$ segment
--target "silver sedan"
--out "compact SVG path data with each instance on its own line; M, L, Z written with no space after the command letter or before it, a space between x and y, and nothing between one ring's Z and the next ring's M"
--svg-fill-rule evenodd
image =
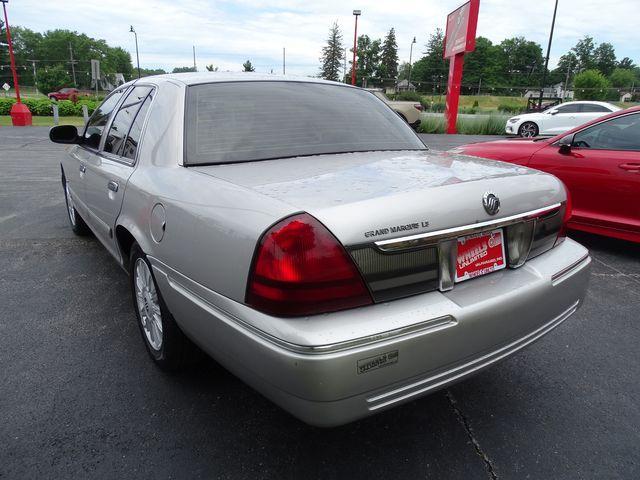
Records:
M153 361L169 371L183 367L204 351L257 390L305 422L323 427L343 424L422 396L480 371L537 340L570 317L583 302L591 260L586 249L566 237L565 226L572 210L563 184L552 175L509 164L428 150L406 123L370 92L333 82L251 74L184 74L142 78L117 88L95 112L82 132L71 126L53 127L50 140L71 145L61 163L61 176L71 228L80 235L92 232L129 274L134 307L144 343Z

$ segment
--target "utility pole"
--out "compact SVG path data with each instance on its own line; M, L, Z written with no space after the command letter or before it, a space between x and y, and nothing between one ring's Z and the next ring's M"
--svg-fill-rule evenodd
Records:
M197 71L196 61L195 46L194 44L193 47L193 65L194 71Z
M72 75L74 87L78 87L77 86L75 71L75 63L76 63L73 58L73 54L72 45L73 44L69 43L70 58L70 62L72 71Z
M141 76L139 57L138 43L137 34L133 26L131 24L130 29L130 33L134 33L136 50L136 58L137 64L138 80Z
M572 67L572 66L573 65L569 64L567 69L564 87L563 94L563 101L566 97L566 93L568 88L568 83Z
M282 72L284 76L286 73L286 50L284 46L283 48L283 52L282 67Z
M32 63L33 73L34 81L34 85L37 91L37 82L36 65L36 61L34 60L30 60Z
M541 86L538 103L538 109L541 109L545 84L546 82L547 72L553 36L555 24L557 10L558 4L558 0L555 0L555 4L552 22L547 51L544 68Z
M356 61L357 45L357 28L358 18L361 14L361 10L353 10L353 14L355 17L354 39L353 54L352 71L352 75L351 84L354 85L356 84L356 73L357 65Z
M411 41L410 50L409 69L407 91L409 91L411 86L411 82L412 64L412 53L413 45L416 44L416 37L414 36L412 43Z
M477 94L479 97L481 90L482 79L480 76L479 81L479 82Z
M347 49L345 46L344 52L343 71L343 79L344 83L347 83L347 72L346 68L347 60Z

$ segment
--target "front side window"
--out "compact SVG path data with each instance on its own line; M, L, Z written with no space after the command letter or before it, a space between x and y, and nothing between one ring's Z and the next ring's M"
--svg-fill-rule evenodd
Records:
M210 164L253 161L289 157L377 150L416 150L427 149L410 128L386 105L369 92L345 86L305 82L263 81L223 82L188 86L185 132L187 146L185 164Z
M585 129L575 134L573 142L573 147L606 150L623 150L640 151L640 113L617 117L612 119Z
M141 86L132 89L113 119L107 136L104 145L104 151L110 153L117 155L122 155L122 151L126 138L140 108L146 98L151 91L151 87Z
M83 143L90 148L97 149L99 145L102 134L111 114L121 98L125 90L121 88L121 90L116 91L106 98L102 104L95 110L88 122L83 137Z
M577 113L579 110L580 105L578 104L573 104L571 105L567 105L561 106L557 108L557 113L563 114L570 113Z

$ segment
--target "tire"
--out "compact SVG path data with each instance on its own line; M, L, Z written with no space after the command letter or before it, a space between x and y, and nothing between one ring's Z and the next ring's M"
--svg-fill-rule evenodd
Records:
M538 136L539 132L539 129L536 123L528 121L520 126L518 130L518 136L525 138L532 138Z
M67 213L67 214L72 230L77 236L86 236L91 233L90 229L82 218L78 213L76 209L68 187L68 183L63 173L62 180L63 188Z
M131 288L133 304L139 329L147 350L154 363L163 370L169 372L176 372L194 363L202 357L201 351L181 331L167 307L157 286L150 263L138 244L134 243L131 249L129 267Z

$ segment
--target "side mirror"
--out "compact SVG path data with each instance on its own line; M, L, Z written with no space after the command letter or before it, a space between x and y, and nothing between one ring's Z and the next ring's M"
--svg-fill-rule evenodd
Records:
M560 112L557 110L553 110L548 113L551 115L556 115Z
M81 141L76 127L71 125L61 125L50 128L49 137L51 141L55 143L66 144L79 144Z
M558 144L559 148L559 153L565 155L567 155L571 153L572 149L573 139L573 135L569 135L561 139Z

